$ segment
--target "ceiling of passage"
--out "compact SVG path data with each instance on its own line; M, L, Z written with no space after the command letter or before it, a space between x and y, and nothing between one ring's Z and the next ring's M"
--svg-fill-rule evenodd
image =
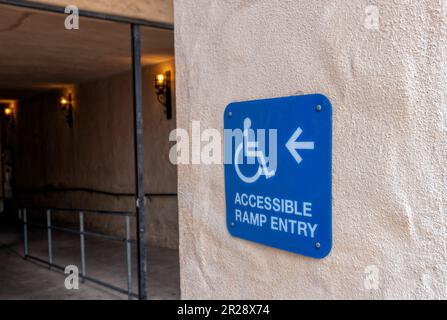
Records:
M63 88L71 85L102 78L126 71L131 69L130 25L80 17L80 26L79 30L66 30L64 24L66 15L19 8L0 4L0 98L14 99L28 95L38 91ZM174 36L172 31L168 31L141 27L142 64L147 65L154 64L174 58Z

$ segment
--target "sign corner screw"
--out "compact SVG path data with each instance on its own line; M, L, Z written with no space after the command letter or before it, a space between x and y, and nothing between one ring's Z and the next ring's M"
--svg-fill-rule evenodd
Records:
M235 223L234 222L230 222L232 223L230 224L233 229L235 227Z
M232 117L233 113L231 111L228 113L228 117Z
M316 249L320 249L321 245L318 241L315 245Z
M322 106L321 105L317 105L316 107L316 111L319 112L322 110Z

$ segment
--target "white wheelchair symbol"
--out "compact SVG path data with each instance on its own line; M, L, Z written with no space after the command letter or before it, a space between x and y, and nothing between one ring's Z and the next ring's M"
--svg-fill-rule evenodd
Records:
M264 175L268 179L274 176L276 172L275 170L270 170L268 165L269 161L267 160L265 155L263 151L259 149L259 143L256 141L250 141L249 134L249 130L251 127L251 119L247 117L244 121L243 141L238 145L235 151L235 156L234 160L235 168L237 174L241 180L248 184L256 182L260 177ZM249 157L256 158L259 163L258 169L255 174L251 176L247 176L242 173L239 166L243 161L240 161L241 153L244 149L247 159Z

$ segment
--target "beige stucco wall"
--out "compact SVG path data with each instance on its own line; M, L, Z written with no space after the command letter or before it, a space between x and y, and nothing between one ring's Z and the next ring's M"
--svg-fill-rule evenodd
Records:
M14 149L15 155L13 164L15 188L19 190L54 188L88 188L117 193L133 193L135 189L134 174L132 83L131 73L127 72L113 77L80 84L69 90L74 96L74 126L70 130L64 119L64 114L58 107L59 92L46 93L19 104ZM143 68L143 119L144 123L145 193L177 193L177 168L169 162L168 153L171 144L168 140L169 132L175 128L175 106L173 119L167 120L163 111L163 107L156 99L153 81L155 74L169 70L174 73L174 60ZM118 197L80 192L54 193L16 194L17 205L32 207L52 207L109 210L135 210L134 198L125 196ZM167 197L152 197L147 201L146 240L151 245L178 249L178 218L177 199L174 195ZM95 216L87 216L86 220L87 228L104 232L124 234L124 220L119 218ZM70 220L77 225L77 215ZM62 215L56 215L55 219L62 219Z
M299 93L323 93L331 99L333 107L333 249L325 260L314 260L234 238L226 231L223 165L185 165L179 167L181 286L183 298L349 298L447 298L447 31L447 2L443 0L400 1L374 0L230 1L187 1L175 0L178 126L189 129L192 120L200 120L203 128L223 128L223 111L227 104L234 101L291 95ZM380 14L380 30L365 29L365 7L377 4ZM364 286L367 266L377 266L379 273L379 290L369 290Z
M124 1L120 0L72 0L68 1L64 0L32 0L31 2L43 3L65 7L69 5L75 5L81 10L85 10L98 12L147 20L173 24L173 0L128 0Z

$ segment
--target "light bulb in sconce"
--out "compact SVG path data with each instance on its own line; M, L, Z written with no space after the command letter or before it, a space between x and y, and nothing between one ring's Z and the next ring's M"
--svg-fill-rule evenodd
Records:
M8 107L4 109L4 114L7 116L11 116L13 112L12 108Z
M164 86L165 78L163 74L157 74L156 77L155 81L156 85L156 87L162 87Z
M61 107L64 108L67 106L68 102L68 101L65 97L61 97L60 100Z

